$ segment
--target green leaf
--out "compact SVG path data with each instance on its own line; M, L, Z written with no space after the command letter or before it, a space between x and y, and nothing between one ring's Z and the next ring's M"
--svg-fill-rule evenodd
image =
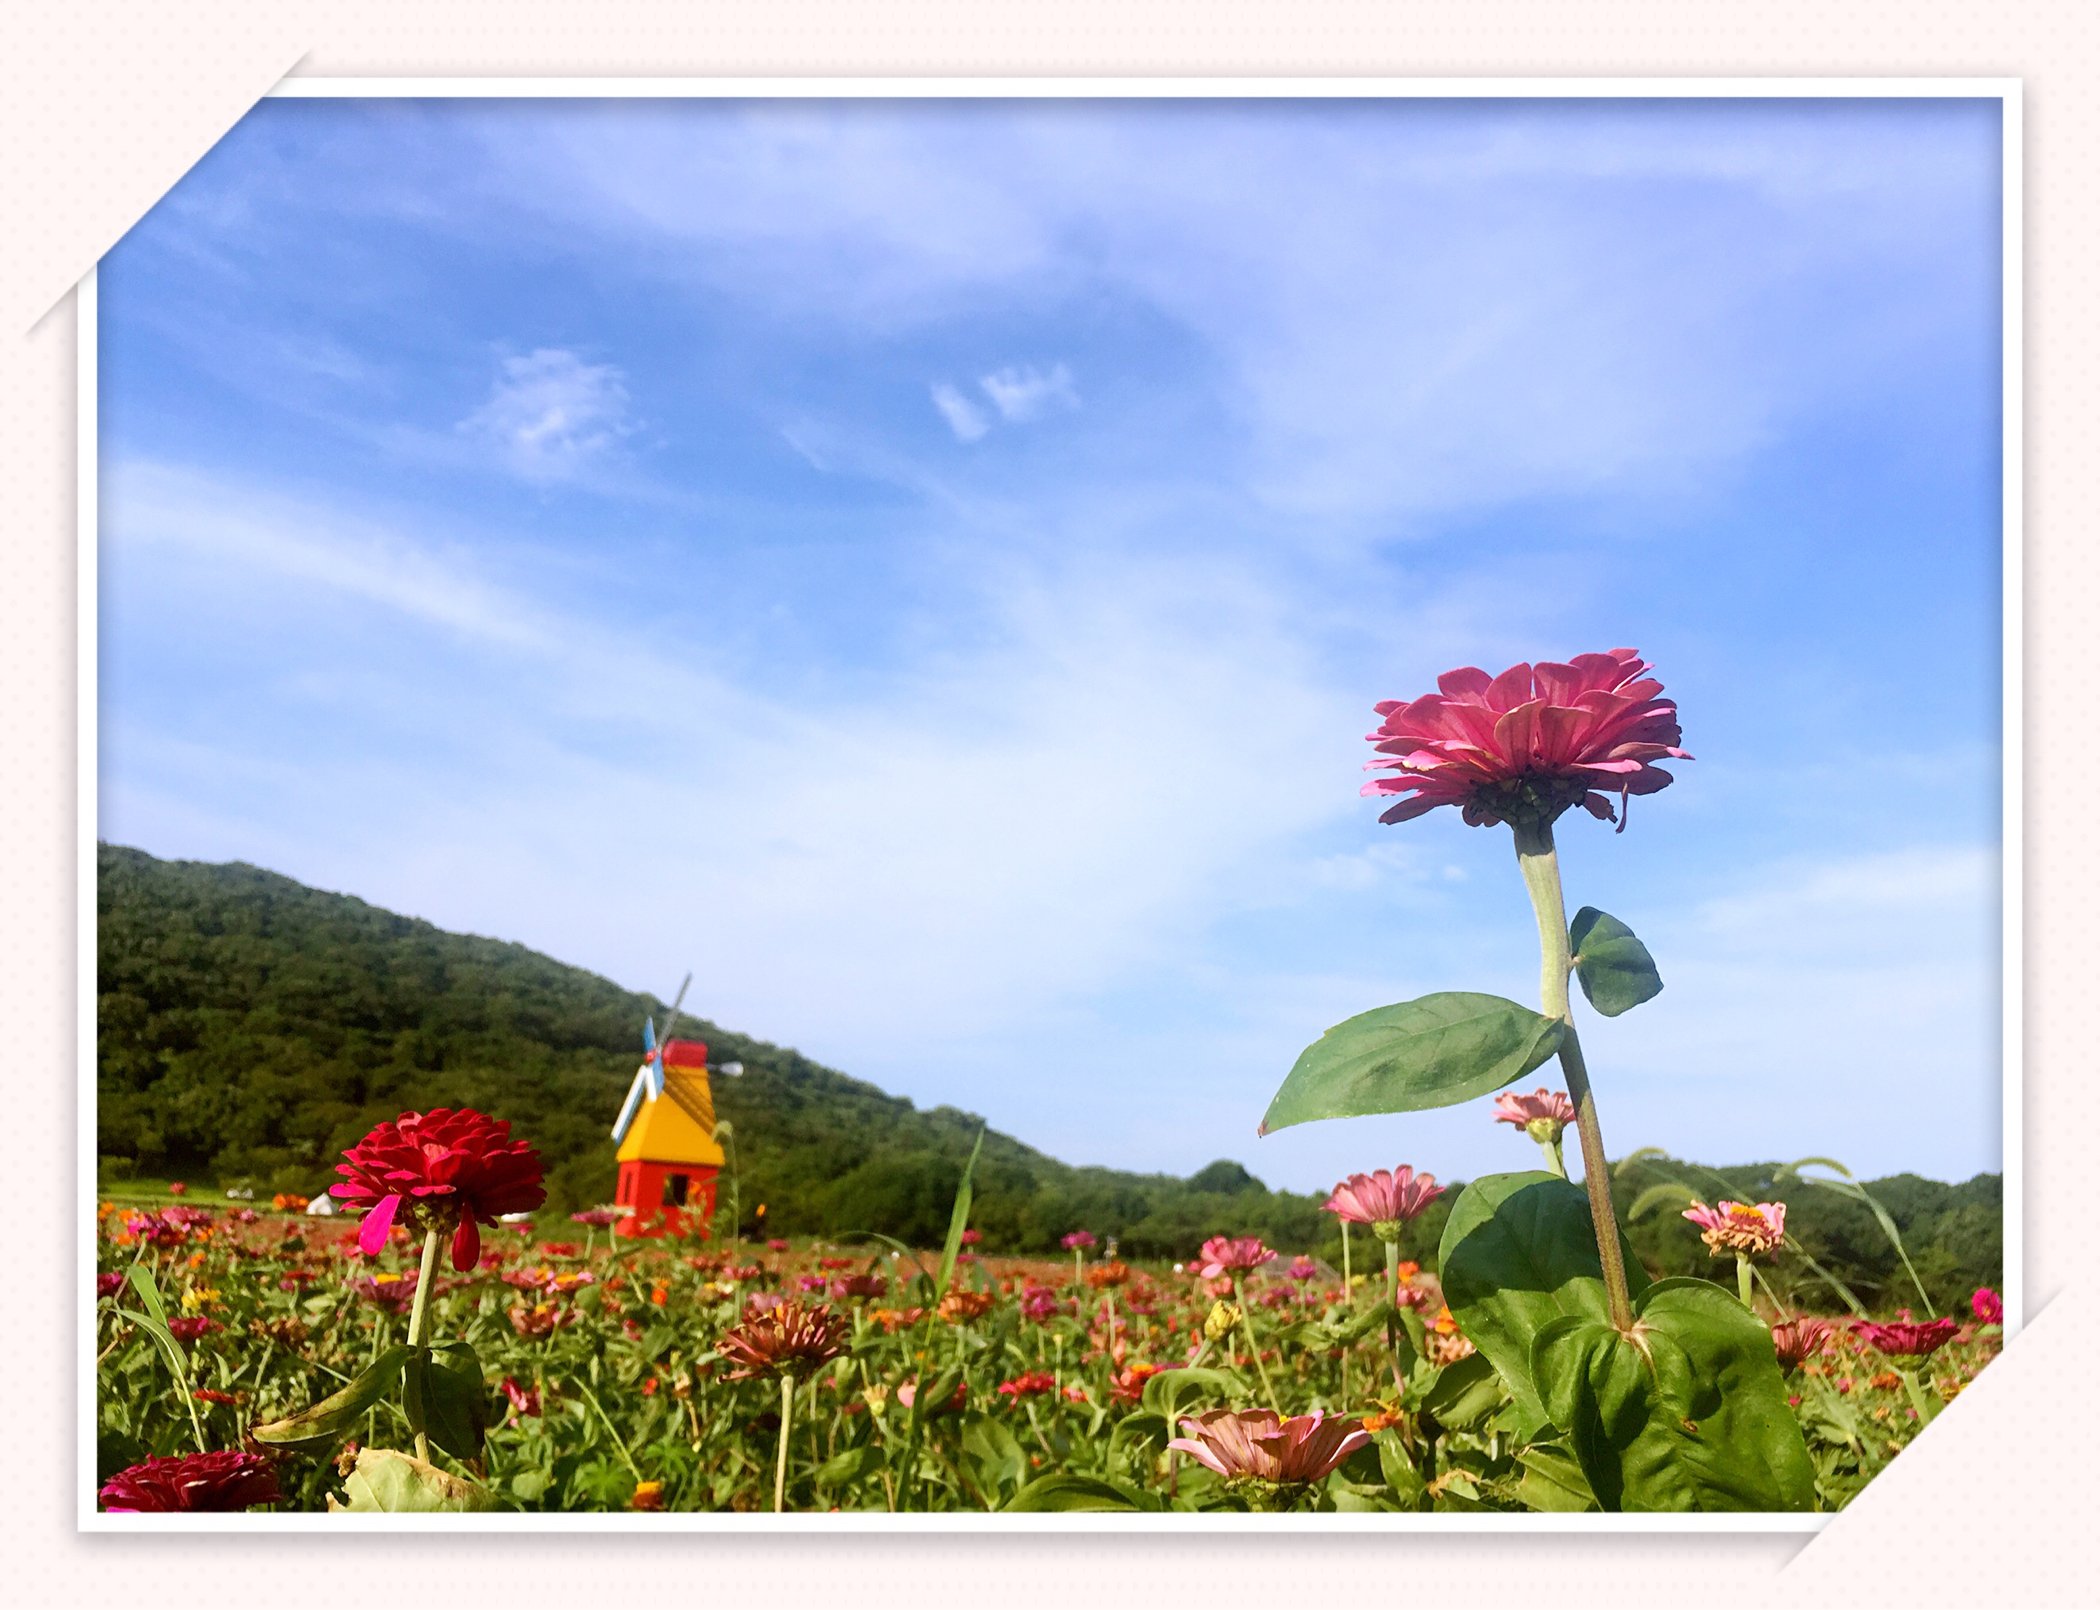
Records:
M1554 1423L1563 1430L1594 1495L1604 1510L1648 1512L1803 1511L1815 1505L1815 1473L1765 1326L1751 1312L1710 1282L1679 1278L1651 1285L1636 1301L1636 1325L1630 1337L1594 1317L1569 1315L1542 1326L1533 1340L1532 1371Z
M1564 1025L1498 995L1447 991L1364 1013L1332 1028L1302 1053L1276 1094L1260 1126L1260 1134L1312 1120L1420 1110L1458 1103L1507 1085L1540 1065L1558 1049Z
M450 1343L410 1353L403 1367L404 1406L411 1428L454 1457L464 1460L480 1458L488 1421L488 1397L476 1355L466 1343Z
M279 1450L309 1453L323 1452L343 1439L396 1382L413 1350L397 1345L387 1350L344 1388L299 1413L280 1420L254 1426L249 1434L257 1441Z
M1090 1476L1058 1472L1038 1477L1021 1488L1003 1507L1006 1512L1121 1511L1151 1511L1160 1507L1155 1499L1125 1485Z
M1648 949L1623 922L1591 906L1578 910L1570 930L1574 969L1584 994L1593 1008L1606 1017L1615 1017L1656 996L1664 987Z
M1380 1432L1373 1437L1382 1475L1397 1497L1405 1504L1413 1505L1425 1493L1425 1483L1419 1471L1410 1460L1401 1439L1393 1432Z
M1193 1398L1209 1398L1208 1407L1228 1407L1239 1388L1233 1377L1219 1370L1201 1367L1184 1367L1163 1370L1149 1378L1141 1390L1141 1405L1146 1411L1160 1415L1173 1429L1169 1435L1179 1435L1178 1422L1186 1403Z
M345 1482L345 1501L328 1496L329 1512L368 1513L472 1513L492 1508L492 1499L486 1488L449 1474L407 1454L391 1450L366 1448L360 1452L355 1467Z
M1454 1205L1440 1244L1439 1269L1445 1301L1463 1332L1489 1360L1529 1421L1544 1420L1546 1410L1530 1378L1531 1342L1542 1326L1567 1315L1606 1321L1609 1310L1587 1197L1581 1187L1542 1170L1486 1176L1465 1187ZM1639 1292L1647 1278L1621 1236L1629 1290Z
M543 1471L522 1471L512 1477L510 1483L511 1492L521 1503L534 1504L544 1497L553 1485L552 1475Z
M1596 1511L1598 1506L1580 1465L1566 1449L1554 1443L1539 1443L1525 1449L1518 1458L1522 1473L1517 1490L1519 1499L1532 1511L1574 1513Z
M1491 1362L1477 1351L1439 1370L1435 1379L1423 1397L1422 1407L1445 1428L1464 1431L1476 1430L1503 1408L1509 1396Z
M972 1415L965 1419L960 1439L962 1451L971 1462L980 1486L988 1496L995 1497L1009 1487L1019 1487L1028 1473L1026 1456L1011 1432L996 1420L986 1415Z
M842 1451L825 1462L815 1473L815 1483L821 1489L849 1485L883 1468L886 1462L886 1453L879 1444L867 1444Z
M973 1195L973 1173L982 1145L985 1130L981 1127L963 1171L957 1188L939 1270L937 1292L943 1295L948 1291L960 1250L962 1236L967 1226Z

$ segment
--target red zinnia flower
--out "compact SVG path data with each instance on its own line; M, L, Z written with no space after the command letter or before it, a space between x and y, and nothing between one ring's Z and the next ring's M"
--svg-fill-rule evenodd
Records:
M1799 1316L1771 1327L1776 1354L1783 1373L1791 1373L1808 1359L1820 1353L1833 1328L1828 1321L1808 1316Z
M103 1485L98 1494L103 1510L114 1513L231 1512L283 1500L270 1464L259 1455L230 1450L171 1457L151 1457L116 1474Z
M534 1211L545 1202L540 1155L528 1144L510 1139L510 1125L472 1110L436 1109L426 1114L404 1113L395 1122L382 1123L347 1153L338 1170L346 1179L332 1187L334 1197L367 1208L357 1242L366 1255L377 1255L402 1208L410 1228L452 1231L452 1266L461 1273L473 1270L480 1257L478 1222L494 1226L503 1214Z
M1938 1319L1927 1322L1882 1324L1865 1321L1854 1321L1852 1330L1880 1352L1893 1356L1914 1357L1928 1356L1950 1341L1958 1327L1953 1319Z
M1026 1371L1007 1381L1000 1383L996 1391L1014 1401L1049 1393L1055 1390L1057 1383L1054 1375L1048 1371Z
M176 1316L168 1319L166 1329L176 1340L186 1343L194 1342L211 1333L223 1328L219 1322L205 1316Z
M1653 794L1670 784L1672 776L1651 763L1662 758L1686 759L1676 709L1635 649L1578 655L1569 663L1518 664L1496 677L1470 666L1441 675L1438 692L1409 701L1383 701L1375 707L1384 721L1368 738L1387 759L1368 763L1367 769L1392 769L1401 775L1374 779L1361 790L1366 795L1407 795L1380 816L1386 824L1412 819L1444 804L1457 805L1471 826L1526 820L1549 823L1578 802L1600 819L1619 819L1607 795Z
M822 1305L806 1306L796 1301L779 1301L763 1309L755 1302L746 1309L743 1319L717 1342L717 1351L737 1366L728 1373L733 1380L779 1371L802 1377L846 1350L846 1319Z

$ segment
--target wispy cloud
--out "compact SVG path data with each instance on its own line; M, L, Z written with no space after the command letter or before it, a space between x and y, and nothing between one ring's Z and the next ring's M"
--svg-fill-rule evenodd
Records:
M511 471L533 484L570 480L598 464L637 428L631 415L625 375L614 365L589 363L571 350L543 348L504 358L488 399L458 424L463 435L491 444Z
M1011 423L1022 423L1036 419L1052 407L1075 409L1081 405L1072 373L1065 363L1057 363L1046 372L1031 366L1010 366L983 377L979 384L1003 419Z
M990 430L990 423L983 411L953 385L947 382L937 382L930 389L932 403L960 442L971 443L983 438Z

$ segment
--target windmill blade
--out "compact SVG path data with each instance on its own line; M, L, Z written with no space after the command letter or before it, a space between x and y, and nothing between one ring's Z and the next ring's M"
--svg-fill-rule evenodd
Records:
M662 1040L666 1042L672 1037L673 1028L680 1014L680 1008L692 980L693 974L689 971L685 976L670 1007Z
M647 1084L648 1069L638 1069L629 1090L617 1121L612 1132L612 1137L616 1143L623 1141L637 1111Z
M668 1045L684 998L692 980L690 970L685 976L671 1005L662 1039L657 1042L658 1053L649 1064L651 1089L654 1094L660 1096L664 1093L665 1085L664 1058L662 1047Z

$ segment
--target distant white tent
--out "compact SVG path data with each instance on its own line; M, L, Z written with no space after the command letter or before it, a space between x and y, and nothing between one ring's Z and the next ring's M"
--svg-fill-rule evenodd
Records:
M334 1216L340 1211L332 1196L324 1192L310 1199L305 1211L308 1216Z

